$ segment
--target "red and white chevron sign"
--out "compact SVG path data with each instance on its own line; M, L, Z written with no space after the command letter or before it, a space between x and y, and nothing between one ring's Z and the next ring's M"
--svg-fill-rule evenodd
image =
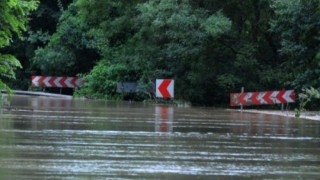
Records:
M230 96L230 106L240 106L257 105L272 104L293 103L295 102L295 91L293 90L283 90L281 91L277 91L257 92L253 92L235 93L231 93Z
M79 87L84 84L84 79L77 77L65 77L47 76L32 76L32 87L49 87L68 88L75 88Z
M170 79L156 79L156 97L165 98L174 98L174 80Z

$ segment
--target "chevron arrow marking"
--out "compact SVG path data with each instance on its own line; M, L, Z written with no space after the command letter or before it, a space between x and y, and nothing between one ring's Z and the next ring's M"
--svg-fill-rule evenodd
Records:
M60 84L60 80L63 78L61 77L56 77L55 81L54 79L54 85L55 83L56 87L64 87Z
M62 86L63 87L67 87L67 84L66 86L65 82L67 78L68 77L62 77L60 81L59 82Z
M48 82L50 82L48 83L52 86L50 87L57 87L57 86L54 82L56 78L57 77L51 77Z
M267 92L266 92L264 96L263 95L263 99L268 103L266 104L275 104L275 103L271 98L272 93L273 95L273 91L269 91Z
M74 87L78 87L78 84L77 86L76 82L78 79L78 77L74 77L71 81L71 85Z
M156 82L156 97L165 98L173 98L174 96L174 80L170 79L157 79Z
M276 97L276 98L279 102L280 103L285 103L288 101L283 97L286 92L285 90L281 90L283 91L278 91L278 93Z
M261 103L257 98L259 94L259 92L254 92L251 97L250 100L251 100L253 104L257 105L261 105Z
M231 93L230 96L230 106L237 106L236 99L237 101L236 95L235 97L236 94L235 93Z
M51 78L51 76L47 76L43 81L43 85L46 87L50 87L51 85L49 82L49 81Z
M38 87L39 85L39 80L41 76L32 76L32 85L30 86L34 87Z
M295 92L293 90L290 90L286 91L284 95L283 94L283 98L288 102L286 103L292 103L296 101L295 96Z
M73 87L72 83L71 85L72 77L67 77L66 82L65 80L65 85L66 83L67 87L72 88L73 88Z
M58 88L56 87L67 88L74 88L79 87L85 83L84 79L76 77L65 77L47 76L32 76L31 79L32 83L31 86L34 87L51 87Z
M170 98L171 96L168 90L169 89L167 89L171 82L171 80L163 80L163 81L158 88L158 89L162 95L162 96L166 98Z
M230 106L236 106L245 105L243 106L252 105L275 104L284 103L293 103L296 101L295 96L295 91L293 90L282 90L280 91L275 91L257 92L253 92L235 93L231 93L230 96Z
M246 106L247 104L247 102L244 98L246 97L247 93L241 93L239 97L238 98L238 102L242 105Z
M38 81L40 86L45 87L45 85L43 81L46 79L46 76L41 76Z

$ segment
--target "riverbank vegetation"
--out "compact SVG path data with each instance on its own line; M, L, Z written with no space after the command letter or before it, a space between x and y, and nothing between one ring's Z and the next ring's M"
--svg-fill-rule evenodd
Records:
M259 91L289 89L294 89L298 91L303 88L313 87L320 90L320 0L245 0L241 1L229 0L129 0L120 1L112 0L56 0L41 0L38 9L30 15L30 22L24 33L18 33L22 40L14 36L8 38L12 40L11 47L1 47L1 54L12 54L20 60L23 68L16 71L16 81L5 78L5 82L14 88L23 89L29 89L31 75L72 76L80 75L86 77L86 84L75 93L79 96L114 99L121 97L116 91L116 82L138 82L140 93L126 95L130 98L140 100L153 98L154 84L156 78L170 78L175 79L175 98L201 105L214 105L229 104L229 92L239 92L242 86L247 91ZM1 32L7 29L0 23Z

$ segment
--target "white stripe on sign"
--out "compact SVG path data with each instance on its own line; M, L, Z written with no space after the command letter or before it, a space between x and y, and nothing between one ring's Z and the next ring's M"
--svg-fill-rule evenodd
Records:
M35 76L34 80L33 78L32 80L33 86L38 87L39 85L39 78L40 80L41 76Z
M267 102L262 98L265 96L266 92L262 92L258 94L260 95L257 96L257 100L261 102L261 104L266 104Z
M288 103L292 103L295 102L294 99L292 99L290 95L292 94L294 90L289 90L288 91L287 90L283 96L283 97Z
M58 87L62 87L62 86L59 81L63 78L62 77L58 77L54 80L54 84Z
M71 82L73 78L72 77L68 77L65 82L65 85L66 83L67 87L71 87L72 89L73 85L71 83Z
M271 99L276 103L281 103L276 97L279 93L279 91L273 91L270 97L270 99Z
M43 83L46 87L50 87L51 85L49 82L49 81L51 78L51 76L47 76L43 81Z
M82 78L78 78L75 83L76 83L77 86L81 86L83 83L83 79Z

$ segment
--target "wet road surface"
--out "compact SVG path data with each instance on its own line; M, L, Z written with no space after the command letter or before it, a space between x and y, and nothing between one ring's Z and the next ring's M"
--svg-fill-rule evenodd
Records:
M249 113L244 113L208 108L184 108L133 103L81 100L67 100L38 97L14 96L0 112L0 179L170 179L180 180L195 179L320 179L320 121L315 121Z

